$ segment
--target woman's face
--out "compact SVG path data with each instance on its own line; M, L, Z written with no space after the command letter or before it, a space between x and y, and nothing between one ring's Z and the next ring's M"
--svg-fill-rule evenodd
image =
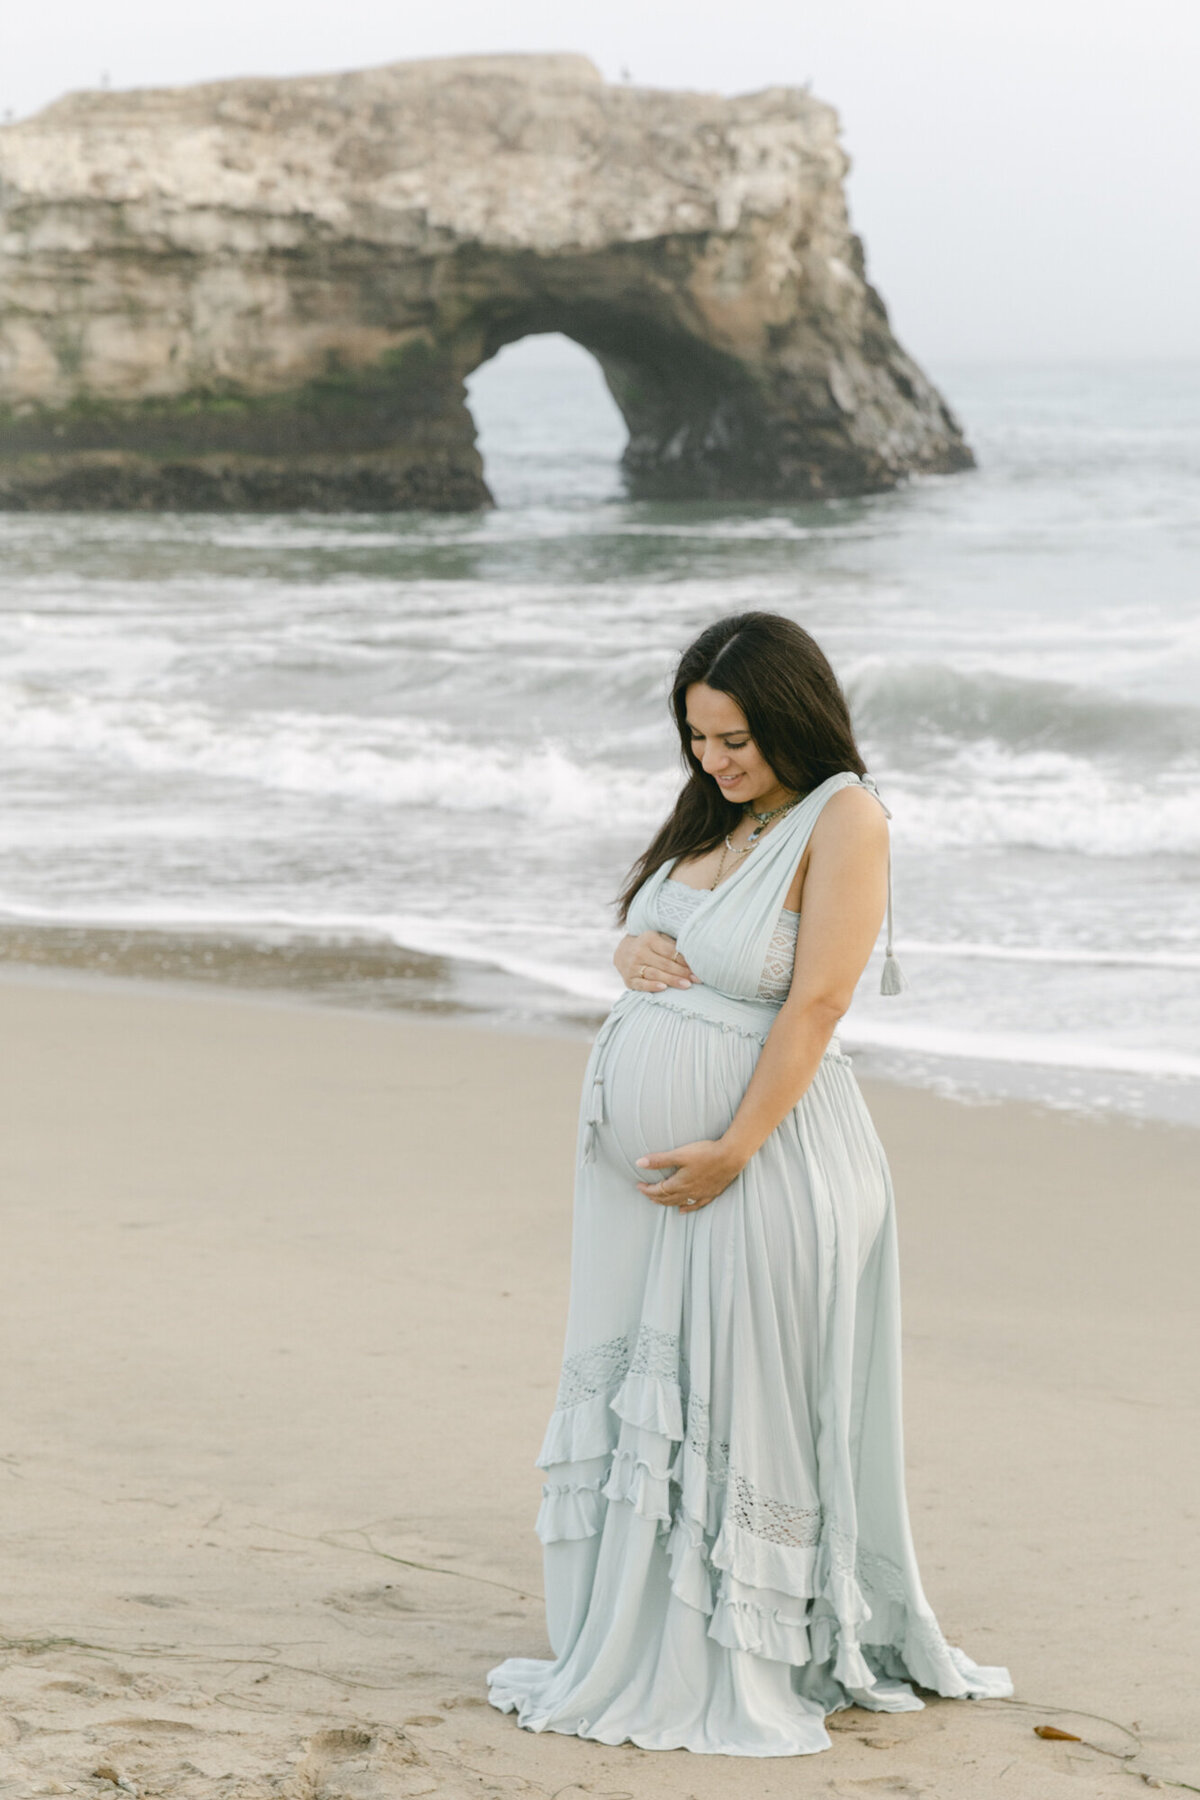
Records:
M693 683L686 691L686 714L692 751L704 770L730 800L744 804L754 801L761 811L782 803L789 795L759 751L749 733L744 713L730 696L703 683Z

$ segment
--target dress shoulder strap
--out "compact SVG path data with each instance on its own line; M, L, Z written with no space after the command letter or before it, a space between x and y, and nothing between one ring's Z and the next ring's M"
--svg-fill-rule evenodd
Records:
M908 983L894 953L893 900L893 885L891 847L889 834L887 878L887 899L885 956L880 982L880 992L885 996L893 996L902 992L908 987ZM874 778L868 774L860 778L861 785L874 795L883 809L886 818L890 821L893 815L880 796Z

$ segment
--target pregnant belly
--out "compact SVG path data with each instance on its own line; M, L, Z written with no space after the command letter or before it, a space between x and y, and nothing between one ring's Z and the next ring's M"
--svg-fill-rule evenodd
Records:
M761 1047L761 1039L648 998L628 1008L613 1024L597 1062L603 1083L602 1150L638 1180L656 1179L657 1173L636 1170L637 1158L690 1142L719 1138L728 1127L750 1081Z
M661 1180L668 1171L638 1171L637 1158L695 1141L717 1139L726 1131L752 1078L765 1035L778 1014L768 1004L733 1000L709 988L659 996L633 996L610 1016L597 1042L590 1073L600 1078L600 1088L585 1089L585 1117L596 1119L593 1155L628 1182ZM823 1193L836 1214L846 1249L857 1257L861 1271L890 1203L890 1181L883 1151L846 1057L831 1045L799 1105L754 1156L739 1187L744 1202L765 1217L781 1207L790 1214L811 1206L809 1159L816 1159Z

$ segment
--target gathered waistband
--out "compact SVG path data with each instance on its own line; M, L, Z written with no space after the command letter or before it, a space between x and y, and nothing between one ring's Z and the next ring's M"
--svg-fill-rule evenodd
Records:
M780 1003L767 1000L740 998L702 984L687 989L666 988L660 992L639 994L635 997L650 1005L663 1006L683 1014L703 1019L738 1033L764 1042L780 1011Z
M782 1002L733 996L709 986L699 984L688 989L665 989L660 993L637 994L633 996L654 1005L664 1005L683 1014L700 1018L764 1043L781 1010ZM825 1055L837 1057L842 1054L837 1036L830 1039Z

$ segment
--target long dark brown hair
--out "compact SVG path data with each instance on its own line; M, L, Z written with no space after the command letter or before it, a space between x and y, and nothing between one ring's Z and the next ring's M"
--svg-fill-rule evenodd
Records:
M724 618L707 628L683 653L674 676L670 702L679 733L687 780L669 817L632 869L618 903L619 921L624 922L634 895L649 876L668 860L698 856L716 847L742 816L742 804L726 798L713 778L704 773L692 747L686 715L687 688L699 681L728 695L742 710L755 745L783 786L803 795L841 771L867 772L856 744L846 699L826 657L808 633L786 617L766 612L749 612Z

